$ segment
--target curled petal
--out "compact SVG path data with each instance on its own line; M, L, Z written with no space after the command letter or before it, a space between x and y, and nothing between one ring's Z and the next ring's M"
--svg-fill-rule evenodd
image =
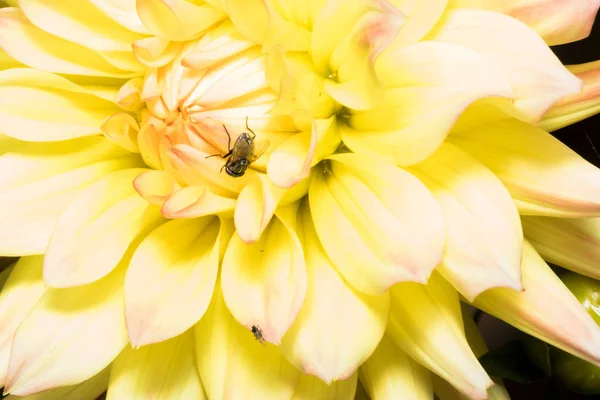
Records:
M412 359L395 345L388 335L384 335L376 350L361 367L359 371L360 380L371 398L378 399L394 398L398 393L402 393L403 399L410 400L430 399L433 395L430 371Z
M575 297L566 287L537 253L529 243L525 240L522 260L523 283L526 290L522 292L517 292L502 288L491 289L482 294L475 300L474 305L482 310L499 318L525 332L592 363L600 366L600 331L597 324L590 316Z
M3 326L0 330L0 386L4 386L9 363L9 359L13 340L16 330L20 324L42 296L46 290L42 277L43 256L33 256L31 257L23 257L17 262L9 276L0 293L0 326Z
M397 51L384 53L377 61L376 71L382 83L386 88L378 107L367 111L353 112L347 125L341 124L340 129L344 143L354 151L387 156L397 165L410 165L422 161L434 152L444 140L463 111L476 100L490 96L513 97L510 85L499 69L484 57L465 47L446 43L423 42L410 46L401 48Z
M296 320L282 340L281 349L288 359L306 373L315 375L325 382L348 379L371 354L379 342L385 330L389 311L389 295L371 296L357 292L345 282L328 259L320 243L313 226L307 204L303 204L301 208L303 246L305 253L308 280L306 298ZM350 331L358 334L347 335Z
M91 284L79 287L64 289L48 289L19 327L14 338L6 383L5 392L22 396L57 387L77 384L99 373L120 353L127 343L127 334L123 316L123 280L126 267L126 262L105 278Z
M581 217L596 216L600 214L600 170L589 163L549 134L534 126L514 119L505 119L459 131L449 136L448 140L470 154L488 167L502 181L513 197L521 215L539 215L567 217Z
M600 280L600 271L598 267L600 263L600 218L577 219L573 218L559 218L528 216L522 216L522 222L524 233L527 239L545 260L576 272Z
M590 32L600 5L600 0L583 0L579 1L563 0L451 0L454 6L462 8L480 8L504 13L522 21L533 29L550 45L556 45L568 43L586 38Z
M141 93L144 82L142 78L132 78L125 83L119 90L116 96L116 100L117 105L126 111L134 111L138 110L143 107L143 103L141 97Z
M54 36L42 30L31 23L23 13L21 9L15 8L1 8L0 13L0 47L13 58L27 65L41 70L59 73L89 76L116 77L122 78L131 76L130 72L124 71L112 65L94 50Z
M392 306L388 328L389 335L397 345L412 358L452 384L458 390L473 399L485 399L488 387L493 384L473 354L465 338L458 295L454 289L435 271L426 286L416 283L399 283L391 289Z
M448 5L449 0L412 0L408 1L393 1L399 10L405 15L406 19L405 23L401 26L396 36L384 51L394 51L402 47L414 44L422 39L427 33L431 31L440 20Z
M110 370L110 381L109 388L106 398L110 400L142 398L159 400L180 399L186 399L207 400L205 396L195 364L193 335L192 331L188 331L176 337L164 342L137 349L126 347L115 360Z
M553 131L580 121L585 119L600 112L600 61L587 63L578 65L568 66L568 69L584 82L581 92L567 96L553 106L544 116L540 123L540 127L547 131Z
M292 219L280 215L271 221L259 241L250 245L244 243L237 234L233 236L228 246L223 260L221 277L224 298L229 309L237 321L249 329L253 326L259 326L266 341L278 344L295 319L305 298L307 281L306 268L302 246L294 230ZM294 208L294 204L288 207Z
M354 400L357 387L358 376L357 372L347 379L335 381L328 384L316 377L309 375L303 375L300 379L292 400Z
M156 68L166 65L174 59L179 53L183 47L182 42L172 42L167 39L156 37L150 37L135 41L132 46L136 58L147 67Z
M0 131L4 134L21 140L46 142L64 140L100 133L100 126L107 117L120 112L118 107L112 102L106 100L83 87L55 74L26 68L19 68L0 71Z
M521 290L520 272L522 237L522 231L518 212L510 195L499 179L487 168L452 144L446 142L427 160L414 166L410 169L432 192L438 201L444 216L447 237L443 261L438 271L462 294L470 301L487 289L500 286Z
M267 8L266 1L262 0L223 0L224 5L228 12L229 17L239 32L254 43L263 43L266 39L270 23L269 14Z
M516 108L524 114L530 122L537 122L550 106L565 96L579 92L582 86L581 81L567 70L539 36L523 23L503 14L479 10L459 9L447 12L443 23L433 36L432 40L463 45L483 55L500 68L510 83L514 94Z
M157 36L165 38L172 41L184 41L193 39L199 37L204 31L220 21L226 18L226 14L219 10L207 4L202 4L198 5L184 0L136 0L136 6L137 12L144 25L153 33Z
M390 286L399 281L412 281L425 283L431 272L441 261L445 237L442 216L439 206L427 188L416 178L408 172L376 159L354 154L342 154L329 157L323 168L314 174L309 189L310 208L317 233L326 253L341 274L353 287L362 292L379 296Z
M216 195L211 192L204 186L197 186L191 185L178 190L168 196L161 208L161 213L167 218L175 219L182 218L194 218L214 214L229 214L234 208L236 204L236 200Z
M143 170L135 168L116 172L86 188L66 209L57 222L55 229L50 240L44 261L44 280L49 286L61 288L87 284L105 276L116 267L135 238L160 222L160 215L157 208L138 196L131 183Z
M139 129L139 126L134 117L126 113L119 113L111 116L106 119L100 128L105 137L127 150L131 152L138 153L140 152L137 141L137 137Z
M151 232L136 249L129 266L125 282L125 315L130 341L134 348L163 341L179 335L195 324L203 315L211 300L218 270L220 224L217 218L206 217L201 219L190 219L170 221Z
M162 170L147 170L138 175L133 181L133 186L139 195L147 201L153 204L162 205L169 196L180 188L176 182L174 176L171 172Z
M231 398L229 399L245 398L250 393L258 399L291 399L300 378L300 371L290 364L276 346L267 343L265 347L255 339L251 331L238 324L229 312L217 282L213 299L205 315L194 328L197 366L208 398L213 399Z

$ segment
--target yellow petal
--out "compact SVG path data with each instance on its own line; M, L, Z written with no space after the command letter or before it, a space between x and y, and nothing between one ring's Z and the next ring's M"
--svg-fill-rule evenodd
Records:
M553 106L544 116L540 123L540 127L547 131L553 131L580 121L585 119L600 112L600 61L592 62L578 65L568 66L569 70L584 82L581 92L568 96L564 98Z
M20 68L26 67L25 65L16 60L10 56L0 48L0 69Z
M431 399L433 395L430 371L412 359L395 345L388 335L384 335L376 350L361 367L359 371L360 380L372 399L389 399L396 398L400 393L404 400L420 400Z
M19 6L28 20L34 25L52 35L97 51L120 51L131 52L131 43L135 40L140 39L142 36L122 27L116 23L90 2L75 0L62 0L58 2L51 3L41 0L19 0Z
M522 289L520 274L522 232L519 215L510 195L499 179L487 168L452 144L446 142L427 160L408 169L416 176L431 190L441 207L446 229L446 244L443 261L438 270L456 289L470 301L482 292L492 287L506 287L518 290Z
M128 77L131 73L115 67L94 50L88 48L52 35L38 28L29 21L20 9L14 8L2 8L0 12L0 47L15 59L27 65L41 70L74 75L113 77Z
M106 400L135 399L151 399L160 400L183 399L206 400L195 363L193 332L188 331L178 336L165 342L143 347L139 349L132 349L128 345L115 360L110 371L110 381Z
M227 306L237 321L249 329L253 326L259 326L266 341L278 344L295 319L305 298L307 281L306 268L302 246L294 230L295 216L289 218L285 215L280 215L272 220L258 242L250 245L245 244L237 234L233 236L228 246L223 260L221 277L224 298Z
M139 165L139 160L123 154L119 148L111 144L101 137L96 137L49 144L27 144L0 157L0 168L11 173L2 175L0 179L0 220L0 254L13 256L44 253L57 220L70 203L74 199L90 184L114 171Z
M162 205L167 198L174 192L179 189L179 185L176 183L174 175L170 171L158 170L147 170L138 175L132 182L133 186L137 193L147 201L153 204Z
M549 134L529 124L514 119L505 119L458 132L449 136L448 140L480 161L496 174L510 192L518 207L520 215L539 215L567 217L582 217L600 215L600 170L589 163Z
M441 260L445 237L441 211L435 199L424 185L410 173L374 158L353 154L341 154L330 157L323 168L314 174L309 191L310 208L317 233L326 253L341 274L353 287L362 292L379 296L390 286L399 281L412 281L425 283L431 272Z
M141 99L141 93L143 86L144 79L137 77L139 78L133 78L129 80L123 85L120 88L116 96L115 101L119 107L127 111L137 111L143 107L144 105Z
M162 205L161 212L166 218L176 219L181 218L192 218L215 214L230 214L236 204L236 200L217 195L211 192L204 186L198 186L190 185L176 191L169 196Z
M326 384L318 378L308 375L304 375L301 377L295 392L292 398L294 400L354 400L357 386L357 374L355 373L346 380L341 380Z
M48 289L18 328L13 343L5 389L5 392L21 396L57 387L77 384L97 374L109 364L121 351L127 343L127 333L123 316L123 282L126 264L122 265L105 278L91 284L75 288L61 289Z
M139 129L139 124L133 116L127 113L118 113L107 118L103 123L100 128L105 137L126 150L136 153L140 153L137 137Z
M575 2L560 0L452 0L453 6L467 8L478 8L501 12L520 20L532 28L550 45L557 45L572 42L586 38L589 34L600 4L597 0L575 1Z
M2 288L7 280L15 265L11 263L15 260L11 257L4 258L4 256L1 260L2 266L1 265L2 270L0 272L0 293L2 289Z
M43 257L39 256L34 256L30 257L24 257L19 260L14 267L0 294L0 335L0 386L4 386L8 367L13 338L16 331L19 325L41 297L46 289L42 279L42 273Z
M465 47L446 43L423 42L391 52L386 52L377 60L376 71L386 89L378 107L367 111L351 113L348 125L339 125L343 140L353 151L388 156L398 165L410 165L421 161L433 153L444 140L461 113L472 103L478 99L490 96L512 97L512 92L508 82L497 67L484 57Z
M106 118L115 113L119 113L119 108L113 103L99 97L82 87L73 83L62 77L53 74L32 69L21 68L0 71L0 130L3 134L27 141L55 141L96 134L100 132L100 126Z
M184 41L193 39L199 37L203 31L220 21L226 18L226 14L219 10L209 5L203 4L197 4L183 0L136 0L136 6L137 12L140 18L149 31L158 36L174 41Z
M341 140L334 117L326 120L314 120L311 131L307 131L296 134L279 146L270 156L267 169L269 179L276 185L283 188L289 188L309 176L310 169L325 157L335 151L340 144Z
M167 64L173 60L177 56L178 56L183 47L182 42L172 42L167 39L156 37L150 37L148 38L140 39L133 43L133 50L136 58L146 66L153 68L158 68Z
M217 276L219 256L219 238L220 224L217 218L206 217L199 219L170 221L156 229L146 237L135 251L128 270L125 283L125 313L130 341L135 348L169 339L178 335L190 328L201 318L210 302ZM224 224L220 235L227 235L228 224Z
M62 288L87 284L105 276L117 266L133 240L160 222L160 214L158 208L137 195L132 184L133 179L145 170L136 168L123 170L111 174L86 188L66 209L59 219L49 243L44 262L44 280L48 286Z
M522 221L524 233L527 239L544 259L549 262L569 269L576 272L600 280L600 271L598 267L600 263L600 218L579 219L523 216Z
M267 343L265 347L255 339L251 331L242 327L233 319L224 302L219 282L217 282L213 299L205 315L194 328L197 365L208 399L230 399L247 398L250 392L255 399L290 399L300 378L300 371L293 367L276 347Z
M379 342L386 328L389 311L389 295L371 296L357 292L344 281L329 260L320 244L310 217L307 203L302 203L301 208L303 246L305 253L307 273L307 289L306 298L296 320L282 340L281 349L288 359L306 373L314 375L329 384L333 380L348 379L371 354ZM357 334L348 335L349 331Z
M570 94L577 93L581 90L581 81L569 72L536 33L524 24L503 14L479 10L459 9L447 13L443 24L431 39L437 41L460 44L482 54L500 68L509 81L513 90L516 108L525 114L530 121L538 121L553 103Z
M385 51L394 51L402 47L414 44L422 39L441 19L448 4L448 0L403 0L401 1L392 1L406 17L406 21L401 27L397 35L392 41Z
M109 17L122 26L133 32L144 34L149 34L149 32L140 20L136 10L136 0L88 0L92 3Z
M107 390L109 381L110 367L108 367L103 370L91 378L79 384L75 385L52 389L39 393L32 394L24 397L11 395L7 396L4 400L96 400Z
M234 218L237 233L245 244L251 244L257 241L271 220L277 207L285 193L285 189L274 186L264 174L257 174L257 178L243 189L238 197L235 209Z
M263 43L266 39L270 22L269 14L267 10L266 2L262 0L223 0L223 3L231 20L237 29L242 35L255 43Z
M485 399L487 388L493 384L470 349L465 337L462 322L458 293L435 271L426 286L415 283L401 283L394 286L391 291L392 305L388 327L389 334L396 344L412 358L449 382L461 392L473 399Z
M517 292L502 288L491 289L481 295L475 300L474 305L488 313L497 317L525 332L579 357L600 366L600 332L597 325L575 297L564 285L526 240L524 246L522 268L525 291Z

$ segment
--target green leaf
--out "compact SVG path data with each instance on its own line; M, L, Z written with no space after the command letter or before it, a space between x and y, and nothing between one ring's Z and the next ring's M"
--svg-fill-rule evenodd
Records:
M514 381L518 383L530 383L538 379L545 377L544 373L530 361L522 341L514 340L499 348L485 354L479 358L481 364L489 375Z

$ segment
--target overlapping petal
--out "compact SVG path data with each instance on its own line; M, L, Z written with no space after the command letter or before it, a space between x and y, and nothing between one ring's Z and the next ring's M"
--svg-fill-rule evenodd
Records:
M389 294L378 296L365 295L356 291L345 282L328 259L319 241L313 226L307 204L303 203L300 207L301 230L301 239L305 253L307 273L307 292L305 301L293 325L283 338L281 348L288 359L306 373L315 375L328 384L333 380L348 379L371 354L379 342L385 330L389 311Z
M292 398L294 400L354 400L357 387L358 376L357 372L347 379L335 381L328 384L322 381L318 378L310 375L303 375L296 387L295 392Z
M432 40L463 45L483 55L499 67L510 83L514 94L516 108L531 122L537 122L550 106L565 96L579 92L582 85L581 81L570 73L555 56L541 38L531 29L521 22L503 14L480 10L458 9L447 12L442 24L431 37Z
M586 161L555 138L535 126L513 119L502 119L496 121L453 132L448 140L470 154L488 167L504 184L511 194L521 215L536 215L562 217L587 217L600 215L600 170Z
M159 209L138 196L130 182L144 170L135 168L115 172L85 189L67 208L58 220L47 249L44 262L44 280L49 286L61 288L87 284L105 276L116 267L135 238L151 229L160 222Z
M300 379L300 371L290 364L276 346L269 344L263 345L256 340L249 329L244 329L232 316L228 310L217 281L214 297L207 312L194 328L194 334L198 369L208 399L237 398L246 398L250 392L256 399L286 399L291 398Z
M136 11L136 0L88 0L92 3L109 17L122 26L133 32L144 34L149 34L148 30L142 23Z
M166 340L182 333L191 327L202 317L210 302L217 276L219 256L219 236L231 234L228 224L221 225L217 218L205 217L201 219L188 219L171 221L161 226L148 235L137 248L132 258L125 281L125 314L130 341L133 347L137 347Z
M524 292L517 292L503 288L497 288L491 289L482 294L475 300L474 305L514 326L559 348L600 366L600 331L596 323L588 314L578 301L537 253L529 243L525 240L523 255L522 267Z
M268 342L278 344L295 319L305 298L307 283L307 275L303 249L295 231L295 211L298 206L293 204L288 207L280 210L257 242L251 245L245 244L237 234L233 236L228 246L223 260L221 277L224 299L229 309L238 322L249 329L253 326L259 326Z
M559 265L579 273L600 280L600 249L600 218L594 218L579 219L575 218L560 218L529 216L522 216L522 223L526 238L546 261Z
M567 43L583 39L589 35L596 15L600 6L600 0L583 0L579 1L565 0L452 0L451 4L456 7L485 9L505 13L523 22L532 28L550 45L555 45Z
M435 271L426 286L416 283L401 283L394 286L391 290L392 305L388 327L389 335L396 345L412 358L452 384L458 390L473 399L486 399L487 388L493 384L472 352L465 338L462 322L458 293Z
M446 243L443 261L439 269L443 276L462 294L471 301L479 294L492 287L502 286L518 290L522 288L520 277L522 231L517 209L510 195L502 183L491 171L457 147L449 143L445 143L431 157L408 170L414 174L430 189L438 201L443 213L446 230Z
M342 139L349 148L358 153L367 153L389 157L397 165L410 165L421 161L433 153L444 140L461 113L475 100L490 96L499 96L512 98L513 94L508 81L499 68L483 56L463 46L446 43L422 42L390 52L386 52L377 60L376 73L386 89L378 106L370 110L351 113L348 125L340 124Z
M432 390L431 375L427 369L412 359L395 345L388 335L384 335L376 350L361 367L359 374L360 380L371 398L376 399L382 399L393 398L401 394L404 400L412 400L431 399L433 394Z
M65 289L48 289L17 329L13 343L6 382L5 392L22 396L61 386L73 385L90 378L104 369L121 351L127 343L127 335L123 313L123 281L127 263L123 264L106 277L89 285Z
M445 237L441 211L433 196L421 182L408 172L373 158L354 154L341 154L332 156L314 173L309 190L310 209L317 233L326 253L342 276L358 291L379 296L389 287L398 281L412 281L425 283L431 272L441 260Z
M109 389L106 396L107 400L134 399L138 398L162 400L179 399L192 399L203 400L207 399L204 392L196 366L194 350L193 332L190 330L170 340L136 349L126 347L113 363L110 370L110 380Z

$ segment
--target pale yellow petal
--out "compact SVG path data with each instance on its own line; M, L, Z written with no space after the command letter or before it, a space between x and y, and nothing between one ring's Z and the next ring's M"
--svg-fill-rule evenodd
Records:
M253 326L259 326L266 341L278 344L295 319L303 303L306 294L307 278L303 249L294 229L295 215L292 222L287 218L280 215L272 219L259 241L250 245L244 243L237 234L233 236L228 246L223 260L221 277L224 298L228 308L239 323L249 329Z
M175 176L170 171L160 170L148 170L143 172L134 179L132 183L134 188L140 196L150 203L158 205L162 205L169 196L180 188L180 187L175 180Z
M183 42L172 42L167 39L156 37L150 37L148 38L140 39L133 43L133 50L137 59L147 67L156 68L166 65L174 60L180 53L183 48Z
M362 365L359 371L359 379L372 399L390 399L397 398L400 394L404 400L425 400L432 399L433 393L432 389L431 374L427 369L412 359L395 345L388 335L384 335L377 348L367 361Z
M161 213L167 218L175 219L182 218L192 218L215 214L231 214L236 204L236 200L214 194L204 186L189 185L182 188L176 191L167 197L161 208Z
M500 68L510 82L515 98L515 107L526 115L530 121L538 121L552 104L566 96L581 91L582 82L567 70L539 36L523 23L503 14L481 10L459 9L447 12L442 24L432 36L430 40L459 44L482 54Z
M139 124L131 114L123 113L114 114L104 120L100 128L105 137L129 152L140 153L137 137L139 130Z
M88 48L52 35L35 26L28 20L20 9L14 8L2 8L0 12L0 47L15 59L29 66L42 70L60 73L77 75L111 77L126 77L132 74L114 66L94 50Z
M445 237L441 211L435 199L426 187L410 173L374 158L353 154L339 154L331 157L322 169L317 170L312 178L309 193L310 208L317 233L326 253L342 276L356 289L367 294L379 295L396 282L405 281L426 282L431 272L441 261Z
M131 31L143 34L149 34L148 30L142 23L136 11L136 0L88 0L92 3L106 14L110 18L124 27Z
M545 130L550 132L583 120L600 112L600 61L595 61L590 63L568 66L569 70L584 82L581 92L567 96L553 106L544 116L540 123L540 127Z
M220 284L218 281L213 299L205 315L194 328L197 365L208 399L224 399L250 398L258 400L267 399L291 399L302 374L288 362L276 346L267 343L266 346L257 341L250 330L243 327L236 322L229 312L221 294Z
M473 399L486 399L487 388L491 386L492 382L472 352L466 340L462 322L458 293L435 271L426 286L416 283L400 283L391 288L392 306L388 327L388 331L395 344L412 358L449 382L460 391Z
M206 4L202 2L189 2L185 0L136 0L136 6L137 12L141 20L148 30L157 36L163 37L173 41L181 41L190 40L198 37L207 29L218 22L226 18L226 14L218 9Z
M0 71L0 133L27 141L52 141L63 140L100 133L100 127L106 118L115 113L119 113L119 109L115 104L100 97L83 87L73 83L66 79L51 73L24 68Z
M44 253L58 218L73 200L90 184L117 170L134 167L140 164L137 158L129 156L101 137L96 137L49 144L25 144L21 141L16 148L0 157L0 168L13 172L3 175L0 179L0 218L3 222L0 226L0 254L13 256Z
M66 209L59 219L49 242L44 262L44 281L51 287L63 288L87 284L105 276L116 267L132 242L136 237L148 231L161 222L159 209L142 198L135 192L132 183L133 179L145 170L136 168L122 170L111 174L86 188Z
M502 181L513 197L521 215L541 215L563 217L584 217L600 215L600 170L589 163L549 134L532 125L514 119L505 119L457 132L449 136L448 140L470 154L488 167Z
M52 389L38 393L32 394L24 397L20 396L10 395L3 399L7 400L96 400L107 390L108 386L110 371L110 366L109 366L91 378L79 384Z
M314 375L326 382L348 379L371 354L379 342L386 328L389 311L389 294L378 296L371 296L357 292L345 282L328 259L315 232L308 208L308 202L301 204L301 238L305 254L308 280L306 298L296 320L282 340L281 350L291 362L306 373Z
M89 285L65 289L48 289L19 327L14 338L5 388L5 392L21 396L57 387L77 384L97 374L109 364L121 351L127 343L127 334L123 314L123 282L126 264L125 263L106 277Z
M351 113L347 124L340 124L342 139L354 152L388 156L396 165L411 165L423 160L434 152L444 140L461 113L474 101L490 96L513 97L509 83L502 72L494 63L466 47L447 43L423 42L410 46L401 48L394 52L385 52L377 61L376 72L385 89L378 106L370 110Z
M41 297L44 293L46 289L42 279L42 274L43 256L33 256L31 257L22 257L16 264L13 269L0 294L0 345L0 387L5 385L6 376L8 368L10 354L14 335L19 325Z
M21 68L26 67L26 66L13 58L5 52L0 48L0 68L1 70L13 68Z
M517 292L503 288L493 288L482 294L475 300L474 305L488 313L497 317L525 332L579 357L600 366L600 331L597 325L576 298L566 287L526 240L524 246L522 268L525 291Z
M581 219L522 216L523 230L526 238L546 261L569 269L576 272L596 279L600 279L600 230L600 218L591 218Z
M510 195L499 179L483 165L455 146L446 142L431 157L408 170L414 174L430 189L440 205L444 218L446 230L446 242L443 261L438 270L456 289L470 301L482 292L492 287L507 287L517 290L522 290L520 272L522 237L522 231L518 212Z
M222 0L225 7L231 20L239 32L248 39L256 43L263 43L266 39L268 32L270 21L265 1L261 0Z
M452 0L452 5L457 7L485 9L504 13L522 21L533 29L550 45L559 45L583 39L589 35L597 12L600 5L600 0L581 0L577 1L567 0Z
M394 51L399 48L413 44L422 39L428 32L432 30L442 17L448 4L448 0L391 0L406 17L406 21L401 27L397 35L393 40L385 51Z
M187 330L201 318L210 302L218 272L219 252L219 231L223 235L227 235L227 223L222 229L218 219L213 217L205 217L200 219L187 219L170 221L156 229L145 238L135 251L128 270L125 283L125 314L130 341L135 348L169 339Z
M115 360L111 366L109 388L106 400L137 399L169 400L174 399L206 400L206 397L197 371L194 350L193 332L190 330L174 338L161 343L145 346L140 349L132 349L128 345Z
M358 374L355 373L347 379L335 381L328 384L325 383L318 378L310 375L304 375L301 377L292 399L295 400L354 400L357 386Z

